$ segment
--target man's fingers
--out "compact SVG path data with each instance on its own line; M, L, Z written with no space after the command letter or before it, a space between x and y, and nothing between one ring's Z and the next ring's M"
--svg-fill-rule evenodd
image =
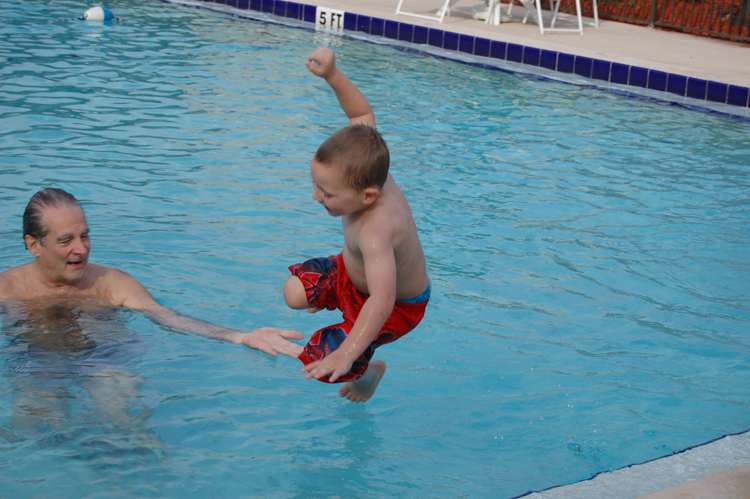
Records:
M280 335L284 338L288 339L301 340L304 338L304 334L298 331L292 330L282 330Z
M278 355L275 349L265 342L258 342L253 344L248 344L247 346L261 351L267 354L275 357Z

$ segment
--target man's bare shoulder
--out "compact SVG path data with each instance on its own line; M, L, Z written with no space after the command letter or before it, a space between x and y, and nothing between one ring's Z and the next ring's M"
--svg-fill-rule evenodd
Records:
M97 272L101 272L99 279L100 283L106 290L110 301L116 306L130 308L153 308L156 304L152 297L145 287L134 277L121 269L97 266Z
M25 285L28 281L29 264L25 264L17 267L12 268L0 273L0 299L12 299L18 296L19 292Z
M102 266L100 265L89 264L91 273L98 279L101 279L103 283L117 285L130 282L136 279L126 272L116 268Z

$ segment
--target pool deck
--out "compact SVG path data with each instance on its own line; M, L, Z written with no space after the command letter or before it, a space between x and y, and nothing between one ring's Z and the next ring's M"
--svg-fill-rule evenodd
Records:
M442 22L395 14L398 0L317 0L306 3L357 14L444 30L467 35L613 62L750 88L750 45L604 20L599 19L599 29L595 28L591 18L584 18L584 33L549 33L542 35L534 21L522 24L525 8L519 5L513 6L511 22L494 25L471 18L472 8L483 2L475 0L459 0ZM530 499L621 499L630 498L653 499L750 499L750 433L727 437L673 456L599 475L593 479L524 496ZM433 16L442 4L441 0L404 0L403 11Z
M306 3L389 20L436 28L468 35L598 59L746 87L750 87L750 45L734 42L656 29L600 19L598 29L593 26L593 19L584 17L584 34L555 32L542 35L531 19L526 25L521 23L526 10L519 4L513 6L511 22L494 25L471 18L472 7L482 4L481 0L459 0L451 10L451 16L444 18L443 23L409 16L395 15L398 0L319 0ZM403 11L433 16L442 4L441 0L404 0ZM571 27L571 22L561 23L556 27ZM562 19L569 19L574 16L561 14ZM549 17L549 11L544 11L545 18Z

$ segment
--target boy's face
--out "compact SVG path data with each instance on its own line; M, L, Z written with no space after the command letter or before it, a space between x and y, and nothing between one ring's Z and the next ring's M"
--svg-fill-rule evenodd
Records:
M331 216L345 216L356 212L366 207L366 193L368 189L360 192L345 183L336 168L320 163L313 159L311 166L311 172L313 184L313 199L323 205Z

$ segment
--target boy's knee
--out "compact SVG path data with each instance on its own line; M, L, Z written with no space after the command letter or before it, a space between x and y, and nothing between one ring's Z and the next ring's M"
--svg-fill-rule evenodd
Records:
M296 310L309 308L310 306L308 303L304 286L301 281L297 276L291 276L286 281L283 288L283 294L286 304L291 308Z

